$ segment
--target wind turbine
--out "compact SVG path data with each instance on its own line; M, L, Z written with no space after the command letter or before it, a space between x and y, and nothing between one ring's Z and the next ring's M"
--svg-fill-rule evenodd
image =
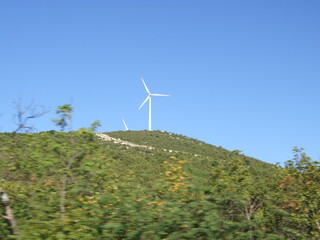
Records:
M138 109L139 110L141 109L144 104L148 101L149 101L149 123L148 130L151 131L152 126L151 122L152 116L151 118L152 108L152 97L155 96L169 96L171 95L159 94L151 94L148 88L143 79L142 77L141 79L145 87L146 91L148 94L147 98L144 101Z
M124 119L122 119L122 121L125 127L126 131L128 131L129 130Z

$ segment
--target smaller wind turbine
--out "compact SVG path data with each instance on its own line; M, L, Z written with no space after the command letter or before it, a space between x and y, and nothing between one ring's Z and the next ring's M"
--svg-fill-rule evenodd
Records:
M152 97L155 96L169 96L171 95L161 94L151 94L148 88L143 79L142 77L141 79L145 87L146 91L148 94L147 98L144 101L138 109L139 110L141 109L144 104L148 101L149 101L149 123L148 130L151 131L152 126L151 122L152 105Z
M126 131L128 131L129 130L126 123L124 119L122 119L122 121L125 127Z

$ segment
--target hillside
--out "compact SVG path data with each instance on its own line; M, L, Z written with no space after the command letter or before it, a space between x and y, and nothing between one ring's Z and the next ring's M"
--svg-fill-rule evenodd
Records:
M9 196L10 202L2 200L0 207L0 239L90 239L94 240L105 239L315 239L316 233L303 231L306 225L316 230L317 219L313 217L312 223L305 223L297 208L299 192L297 187L291 188L303 181L308 181L309 191L313 189L313 181L299 177L299 182L290 181L298 176L293 162L287 170L250 157L183 136L171 133L156 131L132 131L103 133L108 136L107 140L84 130L69 133L52 131L32 134L0 133L0 187L2 199L4 195ZM314 203L318 194L313 194L308 206L313 213L319 211ZM301 159L306 162L306 157L301 152ZM12 217L8 212L8 207L14 212ZM303 165L309 168L307 163L315 164L309 161ZM300 193L306 195L302 188Z
M235 158L235 157L239 158L247 164L250 168L252 172L258 173L264 175L269 171L273 171L274 167L270 164L257 159L240 154L237 150L233 151L229 151L221 147L214 146L198 140L181 135L167 132L159 131L116 131L118 132L113 132L105 133L109 136L120 139L137 144L149 146L159 150L165 150L175 152L184 153L188 153L192 155L204 158L208 158L213 159L217 161L224 161Z

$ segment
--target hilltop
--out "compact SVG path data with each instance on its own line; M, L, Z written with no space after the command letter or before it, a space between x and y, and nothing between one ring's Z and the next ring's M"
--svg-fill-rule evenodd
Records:
M181 135L158 131L123 131L94 134L83 129L70 133L51 131L32 134L0 133L0 169L1 189L10 199L10 204L4 202L0 206L0 214L6 217L0 219L0 239L10 239L15 235L22 239L154 239L285 239L296 239L295 236L305 236L299 224L294 221L298 215L293 220L287 217L297 205L291 187L296 183L285 179L295 179L295 164L287 170L244 155L236 151L232 151ZM14 210L14 219L7 212L8 207ZM303 239L312 239L313 233L308 233ZM308 179L309 188L314 186ZM301 154L301 158L305 161L305 155ZM16 221L16 226L12 225L12 220ZM314 220L310 226L316 226Z

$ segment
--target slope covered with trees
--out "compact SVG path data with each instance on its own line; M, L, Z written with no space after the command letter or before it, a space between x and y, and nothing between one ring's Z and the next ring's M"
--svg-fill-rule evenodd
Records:
M72 106L67 104L57 108L57 118L52 120L61 132L51 131L32 134L28 133L32 128L26 122L32 116L41 116L42 112L31 111L31 115L25 110L18 108L18 128L14 133L0 133L0 193L1 197L0 210L0 239L90 239L94 240L107 239L319 239L319 163L310 159L300 149L295 149L294 160L288 161L285 169L243 155L238 151L229 151L184 136L163 132L131 131L106 133L112 137L148 147L131 146L120 141L115 142L102 140L101 135L92 134L101 123L97 120L88 128L82 128L76 131L72 129ZM27 133L17 133L23 130Z
M112 136L136 143L154 146L155 149L132 147L102 140L85 129L66 133L53 131L30 134L6 133L0 134L0 171L1 187L10 199L10 206L13 211L16 223L15 229L10 225L4 203L0 202L0 239L142 239L319 239L319 163L311 160L303 153L297 149L293 160L288 162L285 168L272 165L233 152L182 136L169 133L155 132L120 132L106 133Z
M221 147L217 147L198 140L181 135L167 132L159 131L119 131L117 132L112 132L106 133L110 136L131 142L144 145L150 146L156 149L182 153L188 153L196 156L201 158L210 159L214 159L219 162L227 161L236 158L240 158L245 164L249 166L250 170L254 172L255 176L260 174L265 175L269 171L273 171L272 165L256 159L243 155L240 150L229 151Z

